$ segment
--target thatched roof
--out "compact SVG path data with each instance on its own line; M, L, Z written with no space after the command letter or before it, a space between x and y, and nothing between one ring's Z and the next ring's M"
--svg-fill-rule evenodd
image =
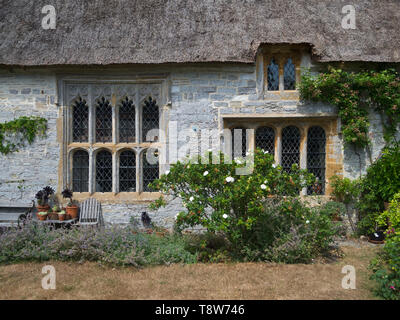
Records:
M13 65L108 64L226 61L233 62L254 62L256 51L261 43L307 43L313 45L313 52L319 61L355 61L400 62L400 0L365 0L351 1L356 6L357 30L345 30L341 27L342 7L349 3L341 0L93 0L89 1L73 0L0 0L0 64ZM45 30L41 28L42 13L41 8L49 3L57 9L57 26L55 30Z

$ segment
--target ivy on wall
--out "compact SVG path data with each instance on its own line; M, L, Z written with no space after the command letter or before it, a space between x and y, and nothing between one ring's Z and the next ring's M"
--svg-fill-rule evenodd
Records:
M0 123L0 153L5 155L17 151L27 143L32 144L37 136L44 136L47 129L47 121L45 118L30 116L32 117L23 116L18 118L4 123Z
M370 143L368 131L370 125L368 117L368 110L371 106L383 116L384 122L384 136L386 143L390 143L394 139L397 127L400 122L400 75L393 69L389 69L378 72L373 71L359 72L347 72L340 69L329 68L327 72L314 76L307 72L302 75L302 80L299 86L300 95L303 100L327 102L338 107L339 113L342 123L342 132L345 143L358 147L367 147Z

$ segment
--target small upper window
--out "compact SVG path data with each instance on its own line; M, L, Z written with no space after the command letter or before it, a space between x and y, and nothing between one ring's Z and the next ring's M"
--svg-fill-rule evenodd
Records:
M268 85L268 90L271 91L279 91L279 67L277 63L276 64L275 59L271 59L271 61L269 65L268 66L267 77L269 78L267 79Z
M284 90L295 90L296 86L296 73L295 66L291 58L289 58L284 66Z

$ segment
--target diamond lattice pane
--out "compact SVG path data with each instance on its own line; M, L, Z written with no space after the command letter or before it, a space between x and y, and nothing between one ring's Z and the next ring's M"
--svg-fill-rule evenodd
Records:
M255 142L256 146L256 147L268 152L270 154L274 155L275 137L275 133L273 128L267 127L261 127L256 130Z
M300 160L300 132L298 128L294 126L285 127L282 131L282 166L286 172L290 172L293 164L298 164L299 166Z
M295 90L296 86L296 75L295 66L291 58L289 58L284 66L284 90Z
M127 96L126 99L121 101L119 112L119 136L120 142L133 143L135 142L135 107L132 100L129 100Z
M325 162L326 150L325 152L326 144L326 137L324 129L315 125L314 127L309 128L307 138L307 168L310 173L313 173L316 178L316 183L308 188L307 192L309 195L313 194L317 194L321 195L325 193Z
M102 97L98 102L96 108L96 142L112 142L112 107L109 101Z
M149 131L155 129L159 129L159 108L156 102L156 100L153 100L150 96L148 99L144 101L144 104L142 112L142 137L143 141L150 141L150 139L147 139L147 135ZM155 142L156 140L157 142L159 137L157 133L154 138Z
M143 191L148 192L154 191L153 189L149 187L149 184L154 181L154 180L159 178L159 171L158 154L158 150L154 149L148 149L150 150L146 150L143 154Z
M106 151L100 151L96 157L96 192L112 192L112 156L110 152Z
M271 91L279 91L279 67L277 63L276 63L274 59L272 59L267 69L267 78L268 90Z
M89 113L87 104L85 100L80 97L74 104L72 113L73 113L72 117L73 127L73 142L88 142L88 125Z
M88 192L89 169L89 156L87 152L82 150L79 150L74 153L73 158L72 181L72 188L73 192Z
M119 178L119 192L132 192L136 191L136 154L132 151L125 151L120 154Z

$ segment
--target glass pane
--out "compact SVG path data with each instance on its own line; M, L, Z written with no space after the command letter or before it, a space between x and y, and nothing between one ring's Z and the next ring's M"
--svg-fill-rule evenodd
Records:
M89 169L89 157L87 152L82 150L74 152L73 159L72 182L73 188L73 192L88 192Z
M158 150L154 149L148 149L150 150L146 150L143 154L143 191L148 192L154 191L147 185L155 180L159 178L159 173L158 154ZM153 160L157 162L158 163L150 163L147 159L147 152L152 153L154 153L154 155L156 159L151 159Z
M109 102L103 97L97 102L96 113L96 142L112 142L112 107Z
M285 171L290 172L293 164L300 164L300 132L298 128L294 126L288 126L282 130L282 166Z
M96 157L96 192L112 192L112 156L110 152L106 151L100 151Z
M126 99L121 101L121 104L119 110L119 136L120 142L133 143L135 142L135 107L132 100L129 100L127 96Z
M125 151L120 154L119 180L119 192L132 192L136 191L136 154L132 151Z
M324 129L315 125L314 127L309 128L307 138L307 168L310 173L313 173L317 180L313 186L308 187L307 193L310 195L313 194L317 194L321 195L325 194L325 157L326 137Z
M88 122L89 116L88 107L85 100L80 97L73 105L73 142L88 142Z
M268 90L271 91L279 91L279 67L277 63L276 63L274 59L273 58L268 66L267 72L267 76Z
M147 99L149 100L145 100L144 103L142 115L142 137L143 141L148 141L146 138L148 132L153 129L159 129L159 108L157 104L156 105L156 100L152 100L151 96ZM155 136L155 141L158 141L158 134L156 138Z
M241 127L236 127L238 128L233 128L231 129L232 139L232 158L239 157L246 157L247 147L247 134L246 129Z
M274 155L275 137L275 133L273 129L274 128L266 127L261 127L256 130L256 134L255 141L256 147L268 152L270 154Z
M293 63L291 58L289 58L286 63L284 67L284 90L295 90L296 86L296 77L295 66Z

